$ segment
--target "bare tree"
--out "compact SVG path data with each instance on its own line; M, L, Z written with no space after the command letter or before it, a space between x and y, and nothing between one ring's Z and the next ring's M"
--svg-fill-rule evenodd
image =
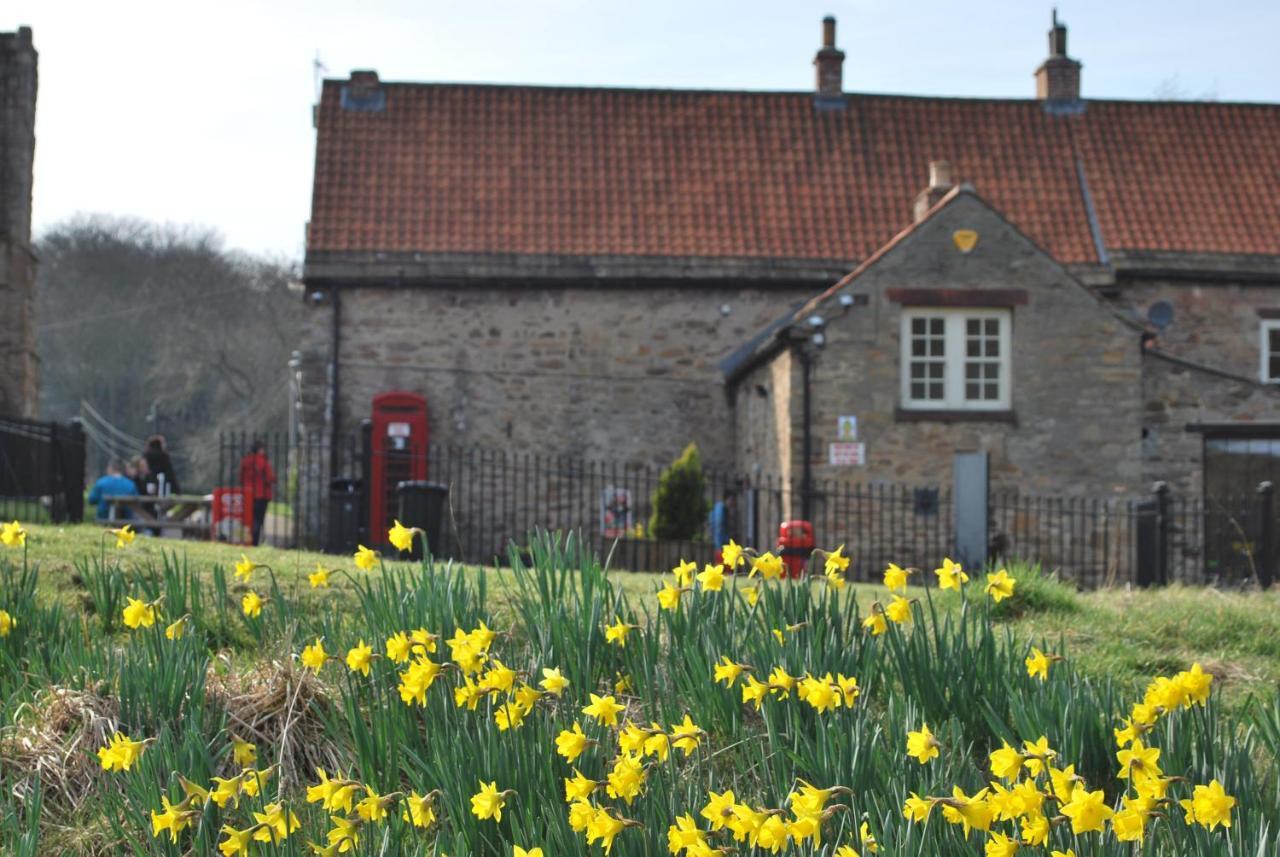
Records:
M103 444L124 453L131 440L159 431L169 438L185 485L208 489L217 476L219 432L282 427L287 415L287 362L301 330L297 299L286 287L294 271L291 263L225 251L217 234L204 228L164 226L139 220L87 215L56 225L39 236L38 340L42 377L42 412L46 418L66 419L79 414L84 400L121 431Z

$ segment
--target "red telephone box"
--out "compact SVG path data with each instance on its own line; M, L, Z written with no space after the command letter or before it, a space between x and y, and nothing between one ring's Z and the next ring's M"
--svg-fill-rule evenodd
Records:
M393 391L378 394L373 398L370 442L371 450L369 497L370 504L369 537L374 544L382 545L397 513L396 485L404 481L426 480L427 473L428 423L426 401L421 395Z

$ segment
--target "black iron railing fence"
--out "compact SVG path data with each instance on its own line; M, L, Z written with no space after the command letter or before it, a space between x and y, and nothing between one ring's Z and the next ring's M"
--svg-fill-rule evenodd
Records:
M0 418L0 518L7 520L66 522L83 520L85 491L85 434L77 423L63 424L11 418Z
M1272 492L1265 490L1249 496L1209 500L1176 496L1161 488L1146 496L1122 498L1034 497L1012 492L993 492L988 496L989 557L1034 561L1083 587L1131 583L1144 584L1270 581L1274 565L1276 513ZM620 568L665 571L681 559L708 562L716 550L709 520L690 542L658 541L646 535L662 467L483 448L431 445L424 451L426 480L448 487L443 529L432 551L470 562L502 563L510 542L522 543L534 529L577 530ZM220 456L224 486L238 485L239 464L255 439L263 441L278 478L263 537L269 543L345 552L358 543L381 547L396 507L387 505L385 522L370 522L369 476L380 463L364 437L342 438L334 448L317 436L290 441L285 435L223 435ZM952 493L945 487L818 481L812 488L811 519L816 547L831 548L844 543L853 560L849 574L859 580L875 579L889 562L929 570L953 550L955 539ZM725 502L728 532L741 544L775 548L780 523L800 516L800 479L705 470L707 506Z

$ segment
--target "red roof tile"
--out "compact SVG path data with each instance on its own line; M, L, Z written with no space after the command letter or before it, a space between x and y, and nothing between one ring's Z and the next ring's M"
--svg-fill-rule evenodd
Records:
M950 159L956 180L972 182L984 198L1062 262L1098 261L1076 166L1081 162L1107 249L1193 251L1280 255L1280 105L1089 101L1082 116L1051 116L1038 101L850 95L845 111L816 110L810 93L719 92L387 83L385 111L342 110L340 81L326 81L320 107L309 252L381 252L764 257L849 261L867 257L910 222L912 201L925 184L929 160Z

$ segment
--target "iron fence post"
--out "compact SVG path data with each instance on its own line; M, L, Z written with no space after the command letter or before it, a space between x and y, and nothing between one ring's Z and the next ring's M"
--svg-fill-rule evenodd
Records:
M1170 490L1167 482L1159 481L1153 485L1152 490L1155 502L1156 528L1156 557L1155 582L1162 586L1168 585L1168 577L1170 553L1169 546L1169 535L1170 531L1169 520Z
M1257 486L1259 522L1259 547L1256 559L1257 573L1259 585L1265 589L1269 588L1274 578L1275 558L1274 523L1274 498L1275 492L1273 482L1263 481Z

